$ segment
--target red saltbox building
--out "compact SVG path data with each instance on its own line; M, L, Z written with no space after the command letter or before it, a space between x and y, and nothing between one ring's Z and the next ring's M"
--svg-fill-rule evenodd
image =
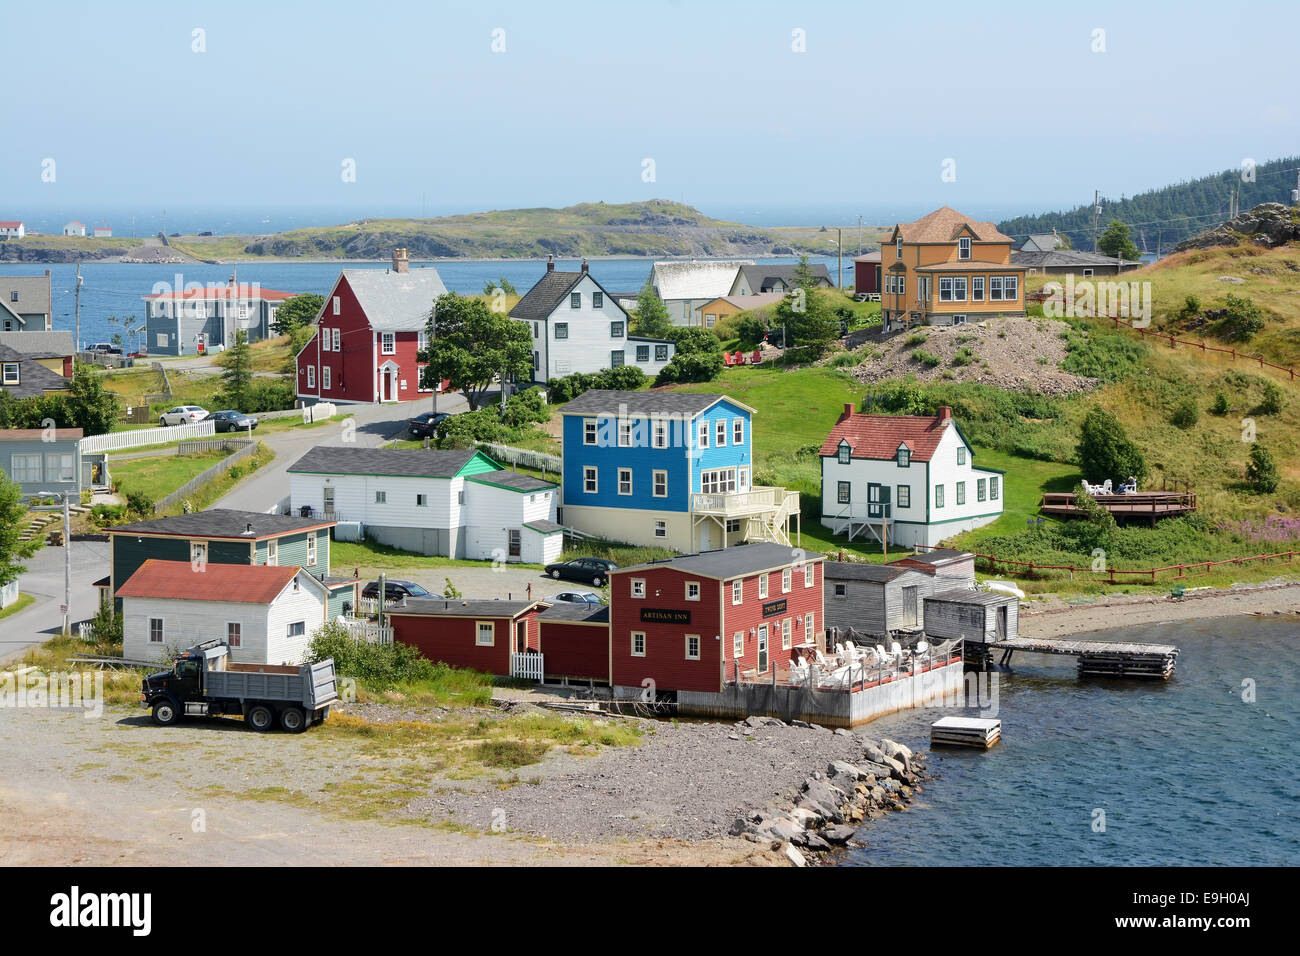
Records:
M823 557L774 543L754 543L621 569L610 573L611 608L610 615L611 683L640 693L650 680L656 693L686 690L713 693L721 691L724 677L734 681L736 672L755 680L819 646L823 627Z
M539 651L539 613L550 605L540 601L440 599L408 599L404 606L395 606L385 612L392 627L394 641L415 647L427 659L499 675L511 674L510 655Z
M423 364L416 355L426 346L427 324L436 298L448 291L432 266L411 272L405 249L397 249L390 269L348 269L341 272L315 321L316 335L298 352L296 394L306 405L317 402L356 403L409 401L432 392L419 386Z

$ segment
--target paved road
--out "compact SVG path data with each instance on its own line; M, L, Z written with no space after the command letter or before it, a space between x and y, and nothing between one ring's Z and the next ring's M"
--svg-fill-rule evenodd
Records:
M212 507L265 512L289 494L288 468L315 445L346 445L349 438L358 447L375 447L390 439L403 436L406 421L416 413L431 410L431 397L414 402L339 406L341 412L355 419L355 428L346 428L348 420L308 429L297 428L266 435L261 440L275 452L276 458L215 503ZM467 410L467 402L459 393L438 396L438 410L455 414Z
M60 547L43 547L27 564L29 569L19 578L20 592L33 595L37 602L20 612L0 621L0 661L23 654L28 647L40 643L60 633L62 626L62 614L60 610L65 591L65 550ZM94 581L108 574L108 543L95 541L72 541L71 545L72 561L72 589L71 620L74 631L77 622L90 619L97 610L98 592L93 586Z

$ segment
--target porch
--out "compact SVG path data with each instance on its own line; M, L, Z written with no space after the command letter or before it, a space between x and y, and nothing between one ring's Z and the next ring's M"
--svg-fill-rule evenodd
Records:
M729 493L697 493L692 496L692 533L697 536L701 526L710 523L717 526L725 548L730 534L742 533L742 540L762 540L790 546L790 518L794 518L796 544L801 540L800 494L781 487L769 486L753 486L748 491Z

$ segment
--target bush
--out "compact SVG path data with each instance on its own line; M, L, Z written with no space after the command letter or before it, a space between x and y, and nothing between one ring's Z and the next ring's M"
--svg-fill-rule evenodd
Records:
M1264 328L1265 322L1264 312L1247 297L1230 294L1226 297L1224 308L1212 310L1210 314L1217 319L1215 327L1216 334L1229 341L1247 341Z
M1268 494L1276 491L1280 481L1280 477L1276 463L1270 452L1260 444L1256 443L1252 447L1246 470L1246 479L1248 484L1253 491L1260 494Z
M447 665L431 661L421 656L416 648L401 643L373 644L353 639L342 625L332 620L314 631L308 649L308 659L313 662L333 657L337 674L361 680L375 689L387 689L399 684L436 679L440 669L448 670Z
M749 347L757 346L764 338L768 327L764 318L753 314L745 314L736 325L736 334L742 345Z
M952 361L952 365L959 367L970 365L975 357L973 352L968 347L962 347L957 350Z
M1105 331L1089 326L1084 320L1075 320L1066 345L1067 355L1060 365L1065 371L1106 382L1115 381L1127 377L1143 364L1148 355L1148 347L1140 340L1131 338L1114 331Z
M118 654L122 653L123 635L123 621L121 616L114 611L112 601L100 604L97 612L90 622L91 641L96 651L103 655Z
M129 511L141 516L152 516L154 512L155 502L149 495L141 492L128 490L126 494L126 504Z
M1226 395L1221 391L1216 393L1215 397L1210 409L1211 413L1221 416L1228 414L1230 410L1230 404Z
M1172 424L1182 429L1188 429L1196 425L1199 419L1199 409L1194 399L1190 397L1180 402L1174 410L1171 417Z
M677 354L660 372L655 381L655 386L677 383L706 382L711 381L721 374L726 365L721 352L694 352L683 354Z
M1277 415L1282 411L1286 403L1285 395L1280 387L1272 381L1265 381L1263 388L1263 397L1258 407L1258 411L1263 414Z
M914 333L905 338L904 345L907 347L914 347L923 345L928 342L928 336L921 333Z
M937 367L941 362L940 357L923 349L917 348L911 354L912 359L921 363L929 368Z
M1107 479L1124 481L1131 475L1140 483L1147 475L1147 465L1141 452L1127 436L1117 419L1110 413L1098 406L1089 411L1083 422L1076 454L1085 479L1092 483L1100 483Z
M578 373L552 380L548 386L549 401L553 404L565 404L587 391L593 389L610 390L638 390L646 385L647 377L638 367L626 365L617 368L613 368L594 373ZM720 345L710 332L698 329L713 339L715 348L720 349Z

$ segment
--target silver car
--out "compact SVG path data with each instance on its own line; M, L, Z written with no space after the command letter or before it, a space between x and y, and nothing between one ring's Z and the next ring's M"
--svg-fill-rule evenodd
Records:
M159 421L161 426L170 426L197 423L207 418L209 414L206 410L198 406L190 405L176 406L161 415Z

